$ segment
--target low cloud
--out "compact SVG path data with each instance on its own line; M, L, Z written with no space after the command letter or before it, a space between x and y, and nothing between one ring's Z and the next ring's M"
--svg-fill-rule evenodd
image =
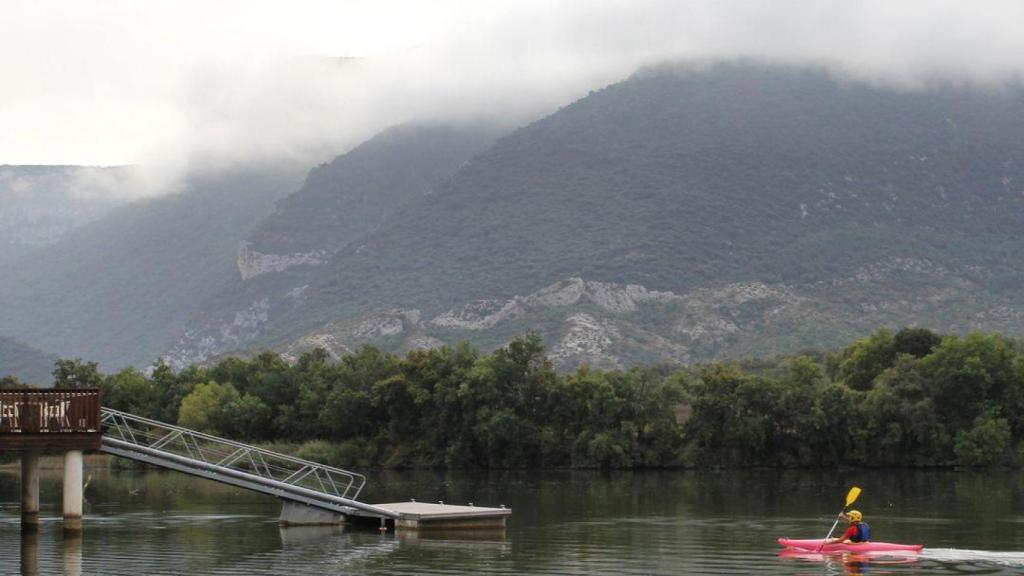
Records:
M353 146L387 126L412 121L526 123L649 64L667 61L702 63L735 58L823 66L842 78L909 89L945 83L990 87L1019 82L1024 75L1024 36L1015 28L1024 18L1024 5L1018 2L884 1L685 2L652 0L472 2L452 0L436 2L307 2L271 4L240 3L148 3L144 11L131 2L105 4L99 15L76 14L72 2L63 17L15 3L19 24L0 24L0 61L21 79L16 88L0 96L0 123L15 128L18 137L0 135L0 162L135 163L155 169L142 193L168 188L184 172L242 162L282 159L321 162ZM32 22L48 22L65 40L33 51ZM29 43L12 54L10 42Z

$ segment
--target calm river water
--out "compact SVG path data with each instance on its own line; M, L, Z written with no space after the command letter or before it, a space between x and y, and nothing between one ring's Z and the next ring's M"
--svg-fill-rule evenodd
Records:
M19 483L17 471L0 471L0 574L243 574L248 575L397 574L1024 574L1024 477L1009 473L807 471L602 473L598 472L493 473L486 475L396 472L372 474L363 499L371 503L413 499L512 506L513 514L506 532L421 535L338 528L278 528L279 503L273 499L174 473L88 469L86 530L81 538L65 538L60 527L60 472L45 473L41 484L44 523L37 534L22 535L19 526ZM786 557L774 541L779 536L804 538L823 537L853 483L864 488L858 506L872 525L875 540L926 543L926 551L918 557Z

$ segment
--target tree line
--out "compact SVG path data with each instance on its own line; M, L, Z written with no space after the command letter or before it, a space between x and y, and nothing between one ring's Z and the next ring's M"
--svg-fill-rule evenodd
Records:
M554 370L537 335L524 336L489 354L465 344L395 355L367 346L335 362L322 350L309 351L292 364L269 351L251 359L227 358L209 366L193 366L177 372L161 361L145 373L133 368L104 376L93 362L58 360L53 374L56 387L101 388L105 406L243 441L280 445L298 455L342 466L511 468L518 467L643 467L1024 466L1024 353L1018 343L997 334L941 335L920 327L894 331L883 329L838 351L738 362L717 362L686 367L648 366L622 370L600 370L584 367L564 375ZM0 386L17 387L17 380L5 378Z

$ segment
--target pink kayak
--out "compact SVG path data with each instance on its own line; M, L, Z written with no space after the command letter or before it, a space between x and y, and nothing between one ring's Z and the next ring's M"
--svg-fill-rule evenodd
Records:
M827 553L834 552L890 552L894 551L919 552L924 547L920 544L902 544L872 541L863 543L835 543L822 545L823 539L815 539L799 540L783 538L779 538L777 542L784 547L803 551Z

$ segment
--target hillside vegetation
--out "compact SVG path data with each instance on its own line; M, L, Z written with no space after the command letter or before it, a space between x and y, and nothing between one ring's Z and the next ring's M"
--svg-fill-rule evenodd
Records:
M802 284L831 280L889 257L929 258L1001 291L1016 285L1024 260L1019 230L1024 228L1024 144L1017 136L1024 127L1023 93L954 91L900 92L837 83L821 72L725 66L699 72L651 70L589 96L502 140L463 169L433 195L397 213L379 232L337 257L315 287L309 311L336 304L355 310L362 302L413 305L441 312L450 302L524 294L567 276L673 290L748 280Z
M497 129L488 126L404 125L386 130L363 144L310 171L302 187L277 203L276 209L246 238L254 251L281 255L316 252L333 253L378 227L398 207L416 198L425 196L451 175L474 154L487 148L497 135Z
M342 343L341 352L360 342L345 335L369 317L398 317L376 342L392 350L468 339L483 346L499 345L515 330L534 329L579 349L588 339L601 344L603 363L624 365L653 358L680 359L794 351L813 343L837 345L883 324L919 324L943 330L999 329L1016 335L1024 331L1020 286L1024 278L1024 152L1024 91L944 87L910 92L838 81L821 71L737 64L695 70L667 67L648 70L594 93L496 142L429 195L398 209L378 229L343 249L319 269L300 301L269 305L248 346L282 349L302 340ZM582 309L539 310L528 325L469 330L439 328L434 320L469 309L495 309L571 279L670 293L694 305L642 306L628 314L594 314ZM750 286L772 298L735 298ZM586 354L570 354L566 363L591 362Z
M477 153L486 150L500 131L490 125L404 125L388 129L335 159L310 171L302 187L277 203L275 210L259 223L242 244L238 260L239 279L221 290L215 297L203 304L204 314L165 356L176 366L182 366L228 350L236 350L257 334L268 317L301 302L307 289L334 254L360 241L367 234L378 229L397 208L426 196Z

